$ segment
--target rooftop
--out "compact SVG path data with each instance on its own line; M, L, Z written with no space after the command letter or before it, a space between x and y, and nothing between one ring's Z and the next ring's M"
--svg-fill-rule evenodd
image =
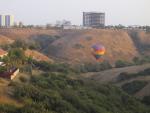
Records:
M91 12L82 12L84 13L91 14L95 13L96 14L106 14L103 12L99 12L93 11Z
M3 49L0 48L0 55L4 55L8 53L8 52L3 50Z

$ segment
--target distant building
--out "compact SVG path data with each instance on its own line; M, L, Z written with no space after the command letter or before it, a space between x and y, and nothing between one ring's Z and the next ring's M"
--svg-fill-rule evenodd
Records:
M19 27L23 28L21 27L23 27L23 23L21 22L19 22Z
M0 27L6 26L5 25L5 16L4 15L0 15Z
M12 15L0 15L0 27L9 27L14 26L14 16Z
M105 13L93 12L83 12L83 26L90 27L97 27L95 28L100 27L104 27L105 25Z
M56 21L56 25L54 26L58 27L67 26L71 26L71 21L65 20L61 20L63 21Z
M91 27L80 26L74 25L64 25L63 28L65 30L80 30L87 29L91 29Z
M12 15L5 15L5 25L6 27L10 27L14 25L14 16Z
M63 20L62 23L62 25L66 26L70 26L71 25L71 21L65 20Z

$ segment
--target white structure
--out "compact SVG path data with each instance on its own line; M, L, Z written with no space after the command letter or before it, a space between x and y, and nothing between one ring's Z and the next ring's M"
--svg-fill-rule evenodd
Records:
M71 21L65 20L61 20L63 21L56 21L56 25L54 25L58 27L67 26L71 26Z
M81 26L73 25L67 25L62 27L64 28L62 29L67 30L76 30L74 29L78 30L89 29L93 29L90 27Z
M19 69L17 68L14 70L10 70L11 72L10 78L11 80L15 78L19 73Z
M5 25L5 16L4 15L0 15L0 27L6 26Z
M0 27L9 27L14 26L14 16L12 15L0 15Z
M14 16L12 15L5 15L5 25L6 27L10 27L14 25Z

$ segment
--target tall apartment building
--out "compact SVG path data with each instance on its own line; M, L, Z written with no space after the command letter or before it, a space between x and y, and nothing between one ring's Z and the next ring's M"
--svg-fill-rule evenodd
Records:
M14 16L12 15L0 15L0 27L10 27L14 25Z
M14 25L14 16L12 15L5 15L5 25L6 27L10 27Z
M0 27L5 26L5 16L4 15L0 15Z
M83 26L90 27L104 27L105 25L105 13L93 12L83 12Z

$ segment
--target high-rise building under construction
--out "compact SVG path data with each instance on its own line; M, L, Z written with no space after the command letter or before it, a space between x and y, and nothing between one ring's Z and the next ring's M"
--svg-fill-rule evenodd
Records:
M83 26L90 27L104 27L105 25L105 13L95 12L83 12Z

